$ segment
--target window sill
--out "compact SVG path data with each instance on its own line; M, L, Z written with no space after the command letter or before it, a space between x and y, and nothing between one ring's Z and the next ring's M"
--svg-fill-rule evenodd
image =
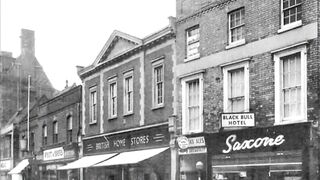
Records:
M287 25L282 26L281 29L280 29L276 32L281 33L291 30L292 29L294 29L302 26L302 21L300 20L301 21L297 21L293 23L291 23Z
M129 112L127 114L126 112L123 116L125 117L128 116L133 115L133 112Z
M164 108L164 105L160 105L158 106L152 107L151 110L156 110Z
M185 62L187 62L195 60L200 58L200 54L199 53L190 57L185 58L184 61Z
M301 119L303 118L299 119L290 119L292 120L288 119L286 120L282 120L279 122L275 122L274 125L282 125L291 124L302 123L307 122L307 119Z
M88 123L90 124L88 125L93 125L97 124L97 120L93 122Z
M111 120L109 121L117 119L117 116L111 116L113 117L108 117L108 120Z
M181 134L185 135L188 135L200 133L202 133L204 132L200 130L198 131L192 131L184 132Z
M226 45L225 49L229 49L237 47L242 45L246 43L245 39L243 39L230 43L227 47Z

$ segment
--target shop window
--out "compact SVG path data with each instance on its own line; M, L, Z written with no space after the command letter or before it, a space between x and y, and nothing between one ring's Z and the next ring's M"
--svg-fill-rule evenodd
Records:
M53 144L58 143L58 123L59 122L55 121L53 123Z
M196 75L189 77L183 78L182 81L182 107L183 105L182 112L182 120L183 118L182 128L184 134L195 133L204 131L203 130L203 120L202 116L203 106L203 78L201 73L200 75Z
M73 126L72 128L73 122L72 124L73 119L71 115L68 115L67 118L67 142L70 143L72 142L72 132Z
M200 57L199 49L200 45L200 30L199 25L194 26L186 30L186 58L187 62L189 60L195 59Z
M223 67L224 85L224 112L245 112L249 111L249 62L247 61L245 62L230 65L225 67Z
M47 145L47 125L43 125L42 131L43 131L42 135L43 133L43 137L42 142L43 146Z
M280 32L288 30L302 25L302 0L281 0L281 29L278 31Z
M124 115L132 114L133 112L133 71L131 71L124 74Z
M243 8L236 10L229 13L228 16L229 21L228 25L229 29L228 36L229 34L229 46L228 47L240 45L245 43L245 37L244 39L245 31L245 12L244 8Z
M279 101L275 101L275 112L276 123L292 123L298 121L307 121L307 109L306 105L307 99L306 94L307 90L306 73L306 61L307 57L306 52L306 46L300 46L295 48L289 49L274 54L275 66L275 99Z
M154 63L153 64L153 74L152 72L153 82L152 80L153 86L152 90L153 92L153 108L162 107L164 104L164 69L163 60L161 60Z
M108 81L109 92L108 103L109 109L108 114L109 118L113 118L117 117L117 80L116 78L116 77L109 80Z
M96 87L92 87L91 89L90 87L90 100L89 98L90 106L90 124L96 123L97 121L97 89Z

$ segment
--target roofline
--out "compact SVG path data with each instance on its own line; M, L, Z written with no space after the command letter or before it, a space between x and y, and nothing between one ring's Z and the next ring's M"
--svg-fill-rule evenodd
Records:
M161 38L173 33L174 33L173 27L167 26L166 27L149 35L142 39L142 44L132 48L122 53L115 56L107 61L101 62L103 63L96 64L96 66L90 65L84 68L78 72L78 74L82 80L82 78L81 77L93 70L99 67L100 67L108 62L113 60L119 57L130 53L141 48L147 47L150 44Z

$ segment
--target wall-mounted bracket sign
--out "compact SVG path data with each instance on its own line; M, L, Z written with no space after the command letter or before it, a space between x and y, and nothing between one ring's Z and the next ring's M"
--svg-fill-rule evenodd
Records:
M226 128L227 127L254 127L255 125L255 118L254 113L223 113L221 116L221 123L222 127Z

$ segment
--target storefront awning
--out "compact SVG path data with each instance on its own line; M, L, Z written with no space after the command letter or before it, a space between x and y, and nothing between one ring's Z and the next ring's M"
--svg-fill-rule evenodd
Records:
M80 158L80 159L70 163L64 166L58 168L58 170L76 169L79 168L85 168L89 167L106 160L116 155L116 153L110 153L112 154L95 155L91 156L87 156Z
M120 154L111 158L110 159L95 165L94 166L94 167L105 166L122 165L125 164L134 164L142 161L152 157L168 149L168 147L166 147L164 148L148 149L146 150L132 151L120 153Z
M21 173L21 171L25 169L29 164L29 160L27 159L22 160L19 164L18 162L18 165L11 170L8 174L17 174Z

